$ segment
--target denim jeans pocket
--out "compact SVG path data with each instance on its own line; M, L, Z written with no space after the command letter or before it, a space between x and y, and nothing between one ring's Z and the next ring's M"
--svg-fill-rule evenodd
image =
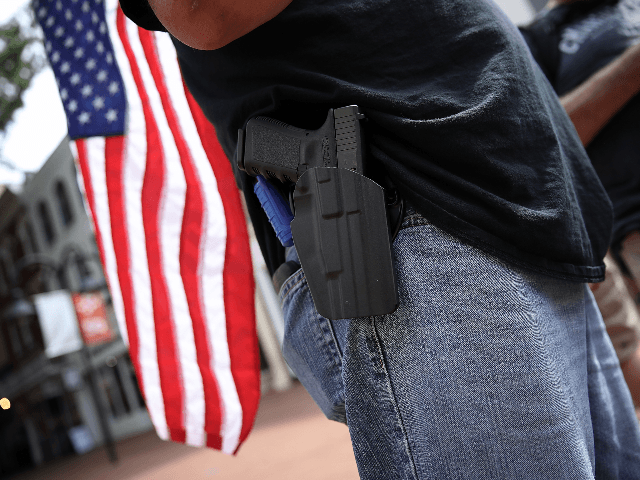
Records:
M342 378L342 354L338 339L342 339L346 334L346 320L332 322L317 313L303 271L299 270L284 282L280 292L285 322L285 332L283 346L283 355L290 367L324 413L328 418L346 424L344 393Z
M283 346L283 354L288 364L328 418L346 424L342 354L345 348L349 319L330 321L317 313L304 273L301 268L288 278L283 284L279 292L285 320L285 332ZM430 223L408 204L402 224L402 229L425 225ZM288 250L287 260L298 260L294 250Z

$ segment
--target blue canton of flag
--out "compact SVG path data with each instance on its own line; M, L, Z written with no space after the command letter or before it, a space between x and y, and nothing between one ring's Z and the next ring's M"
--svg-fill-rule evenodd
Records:
M69 135L71 139L99 136L123 135L125 126L126 98L122 78L117 66L105 19L105 11L103 0L35 0L33 6L37 18L45 33L45 47L56 78L67 118Z

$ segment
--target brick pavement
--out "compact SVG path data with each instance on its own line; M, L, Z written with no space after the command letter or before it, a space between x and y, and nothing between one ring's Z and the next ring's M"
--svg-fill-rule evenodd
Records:
M154 432L150 432L119 442L117 446L119 461L116 465L109 464L104 447L82 456L71 457L54 462L13 478L12 480L228 480L321 480L328 479L355 480L359 478L346 426L326 420L302 386L296 383L290 390L278 393L271 392L262 397L254 429L236 457L231 457L212 450L195 448L159 440Z

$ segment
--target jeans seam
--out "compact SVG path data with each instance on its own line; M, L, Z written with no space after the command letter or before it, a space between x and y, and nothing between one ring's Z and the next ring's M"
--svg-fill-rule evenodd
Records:
M329 320L319 314L314 308L317 323L323 333L322 338L323 343L331 352L333 357L337 356L337 361L334 357L335 362L338 366L342 366L343 356L339 344L337 340L333 326ZM303 271L298 271L286 280L281 289L281 304L284 304L286 298L294 293L302 284L306 283L306 278ZM332 335L330 339L326 338L328 334ZM297 274L301 277L297 279L294 278ZM337 354L334 355L333 350L337 350ZM335 348L330 345L332 340ZM291 282L291 286L287 284ZM329 324L325 327L325 323ZM327 334L327 327L329 331Z
M410 461L412 473L415 480L419 480L416 466L414 456L411 450L411 447L402 416L398 407L398 404L395 393L386 364L383 350L380 341L376 324L375 317L370 317L373 335L380 359L380 365L386 375L391 393L391 397L393 400L393 406L397 416L398 422L400 426L404 441L406 453Z
M302 272L300 272L300 278L296 280L297 279L291 279L299 273L297 272L293 274L291 278L287 279L283 285L280 290L281 299L281 303L284 303L285 300L299 284L306 280L306 278ZM291 282L293 283L290 286L289 283Z

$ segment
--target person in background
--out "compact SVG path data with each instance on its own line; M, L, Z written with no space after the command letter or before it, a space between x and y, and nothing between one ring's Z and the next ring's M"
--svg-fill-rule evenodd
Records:
M640 282L640 0L552 0L530 25L520 28L532 54L559 96L562 104L572 120L594 167L613 204L614 220L611 253L607 255L607 274L604 284L593 284L594 295L602 313L640 417L640 317L637 308L631 308L632 301L621 272L626 272L634 283L632 290L638 291ZM620 270L615 263L616 258L620 264Z
M640 433L630 396L592 294L586 284L604 279L604 259L610 240L611 206L569 119L542 73L535 66L517 29L491 0L252 0L120 0L125 13L142 27L171 32L187 87L215 127L219 141L230 160L236 155L238 131L258 114L307 130L321 127L329 109L357 104L366 118L367 170L388 177L409 205L392 250L400 306L390 314L330 321L317 313L303 270L294 271L280 289L286 326L284 357L328 418L347 423L360 475L362 479L632 479L640 470ZM253 193L253 179L239 172L252 221L270 272L297 259L297 251L280 246ZM388 235L387 228L367 235Z

